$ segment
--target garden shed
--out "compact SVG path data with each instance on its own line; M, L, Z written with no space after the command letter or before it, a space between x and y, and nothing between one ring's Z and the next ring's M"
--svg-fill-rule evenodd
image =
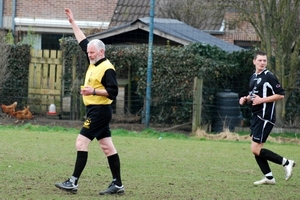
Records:
M199 42L213 46L216 46L228 52L240 51L240 50L244 49L236 45L229 43L200 30L188 25L183 22L174 19L154 18L153 41L154 45L167 45L182 46L197 42ZM126 45L143 44L148 44L149 33L150 29L150 20L149 16L144 18L140 18L130 23L116 27L110 29L105 31L101 32L88 36L88 39L100 39L106 44L122 44Z

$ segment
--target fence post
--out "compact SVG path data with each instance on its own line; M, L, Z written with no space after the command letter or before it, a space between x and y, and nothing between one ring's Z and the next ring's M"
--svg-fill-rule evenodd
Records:
M196 133L195 132L199 126L200 127L201 122L202 100L203 80L204 79L200 79L196 77L194 79L193 96L193 112L192 117L193 115L192 124L192 133Z
M79 84L77 87L76 88L76 84L78 84L76 81L76 56L73 56L72 63L72 82L71 97L70 114L70 118L71 120L75 120L76 119L77 105L78 88L80 88Z

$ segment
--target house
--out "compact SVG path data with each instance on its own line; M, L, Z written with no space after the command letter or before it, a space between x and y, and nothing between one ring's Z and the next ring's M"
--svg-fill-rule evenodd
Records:
M260 40L251 24L246 22L241 22L235 25L232 25L232 21L237 18L238 14L233 10L227 10L226 12L222 11L219 15L205 19L199 29L209 34L232 44L245 48L250 48L254 45L260 41ZM131 23L136 20L141 19L139 18L149 17L150 9L150 0L141 0L137 1L131 0L119 0L116 7L113 15L111 21L109 28L117 27L123 25ZM162 16L157 5L163 0L156 0L155 15L156 18L161 18Z
M89 31L96 29L99 31L108 29L112 17L118 0L100 0L78 1L63 0L51 1L21 0L0 0L0 25L0 29L5 30L12 30L17 42L22 40L26 40L28 32L35 35L34 49L59 49L59 43L58 41L61 37L66 36L73 35L73 32L64 12L64 8L69 7L73 11L75 19L79 26L88 34Z
M243 48L217 38L211 35L177 20L173 19L168 19L154 18L154 28L153 33L154 37L153 41L154 45L169 45L180 46L187 45L191 43L199 42L213 46L216 46L228 52L239 51L243 49ZM148 43L150 19L148 16L144 18L140 18L131 23L112 28L108 30L104 31L88 36L89 39L100 39L106 44L139 44L143 43L146 44Z
M27 33L34 33L35 39L34 48L39 49L59 49L59 44L58 39L64 36L74 35L71 27L67 20L63 8L68 7L72 9L76 21L82 30L88 35L108 30L108 29L131 23L137 20L145 17L149 17L150 7L150 0L106 0L74 1L67 0L47 1L25 0L0 0L0 30L12 30L17 42L27 38ZM201 30L225 41L239 46L246 47L259 40L253 28L247 23L240 23L238 27L229 26L229 22L236 17L235 11L229 11L224 13L224 18L210 18L206 20ZM156 18L161 18L159 11L156 8L155 15ZM155 0L157 5L162 0Z

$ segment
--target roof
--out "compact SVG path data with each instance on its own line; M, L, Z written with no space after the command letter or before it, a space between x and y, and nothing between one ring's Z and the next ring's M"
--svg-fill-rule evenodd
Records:
M150 9L150 0L118 0L114 13L109 26L110 28L130 23L140 18L149 17ZM223 20L224 14L223 12L218 14L211 14L219 11L207 10L209 11L205 11L205 17L198 26L194 26L197 28L209 32L222 32L223 24ZM155 0L155 17L159 18L166 17L160 11L159 4L161 0ZM200 12L199 17L203 18ZM170 18L170 16L167 17Z
M133 0L119 0L117 4L112 18L110 23L110 27L113 27L123 25L134 21L140 18L149 16L150 10L150 1L148 0L137 0L139 1Z
M173 19L154 18L154 27L153 34L158 37L164 38L164 40L172 41L182 45L187 45L193 43L199 42L213 46L216 46L228 52L239 51L244 49L238 46L222 40L209 34L188 25L183 22ZM141 30L149 32L150 18L146 16L145 18L141 18L131 23L109 29L109 30L88 36L89 39L103 39L115 37L122 37L123 41L125 40L129 40L130 35L123 36L127 33L132 32L137 30ZM148 38L149 34L143 36ZM137 37L134 35L130 37ZM147 39L143 41L148 41Z

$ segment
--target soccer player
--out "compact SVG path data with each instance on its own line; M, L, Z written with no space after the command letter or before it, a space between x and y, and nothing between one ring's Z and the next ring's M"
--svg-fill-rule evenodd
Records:
M254 182L254 185L267 184L275 184L275 178L274 178L268 162L269 161L283 166L285 171L285 179L286 181L290 179L292 175L292 171L295 164L294 160L289 160L279 155L274 152L263 147L272 129L275 124L275 102L284 98L284 89L283 89L275 75L266 69L267 65L267 57L266 53L262 52L257 52L254 57L253 63L255 66L255 73L251 76L249 86L249 95L240 98L239 103L242 105L249 103L252 105L252 116L251 127L250 125L252 139L251 146L251 150L255 157L257 163L259 167L264 175L264 179Z

